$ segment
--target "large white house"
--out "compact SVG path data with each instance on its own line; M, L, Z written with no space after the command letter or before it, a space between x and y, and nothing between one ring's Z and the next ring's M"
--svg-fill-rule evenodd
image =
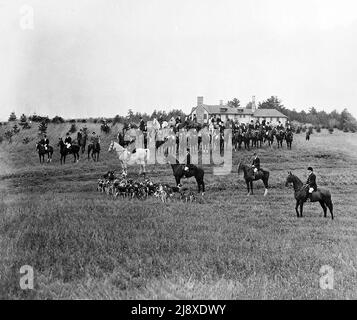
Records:
M241 123L247 123L258 120L261 122L264 120L273 124L276 124L280 121L284 126L287 120L287 116L275 109L257 109L255 102L255 97L252 98L251 108L236 108L223 104L222 99L218 105L208 105L203 103L203 97L197 97L197 106L193 108L191 112L190 116L196 115L198 123L207 123L210 117L213 116L219 117L222 121L226 121L228 119L238 120Z

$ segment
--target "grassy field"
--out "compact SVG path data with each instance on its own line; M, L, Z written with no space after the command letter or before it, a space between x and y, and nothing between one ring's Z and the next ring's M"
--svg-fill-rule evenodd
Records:
M12 144L0 143L0 258L0 298L13 299L199 299L357 299L357 198L357 134L338 132L331 135L324 131L312 134L310 142L305 142L304 135L295 135L292 150L265 147L259 151L263 167L270 171L270 189L267 197L263 197L264 190L262 182L255 183L255 195L247 197L243 177L237 175L236 164L242 159L248 162L253 152L243 151L234 154L234 168L229 176L213 176L211 167L205 166L206 195L195 203L183 203L177 200L163 204L156 199L140 200L116 200L96 192L96 179L110 169L120 169L116 155L106 152L114 133L103 138L101 160L97 163L83 159L77 164L68 163L60 167L58 150L56 146L53 163L40 165L35 150L36 129L20 132ZM323 219L320 204L305 204L303 218L296 218L292 187L285 187L286 171L291 170L302 179L306 180L306 168L311 165L316 170L318 185L331 191L335 209L335 220ZM165 165L150 165L148 169L151 180L174 184L171 168ZM35 290L22 291L19 286L21 265L31 265L35 271ZM319 285L320 269L325 264L334 269L334 290L322 290ZM48 131L52 143L68 130L69 124L50 125ZM183 181L184 185L196 190L195 182L191 179ZM27 134L33 140L26 146L21 141ZM131 175L135 176L139 168L130 168ZM93 124L90 130L99 128Z

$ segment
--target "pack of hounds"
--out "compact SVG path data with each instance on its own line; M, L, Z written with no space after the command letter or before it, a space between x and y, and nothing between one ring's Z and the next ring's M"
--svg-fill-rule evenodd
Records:
M168 184L156 183L147 178L140 181L136 181L132 179L127 179L124 175L116 176L114 171L109 171L97 180L97 191L114 197L115 198L127 198L131 199L135 198L144 200L151 196L155 197L165 203L169 200L179 200L185 202L196 202L196 197L193 192L181 185L175 186L169 186Z

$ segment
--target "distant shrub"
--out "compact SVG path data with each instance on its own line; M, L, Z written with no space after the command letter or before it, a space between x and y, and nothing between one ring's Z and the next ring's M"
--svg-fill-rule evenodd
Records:
M353 134L354 133L356 132L355 128L351 128L350 130Z
M11 112L10 117L9 115L8 121L16 121L17 119L15 112Z
M42 122L49 123L50 121L50 120L47 115L46 117L43 116L33 115L28 118L30 121L37 122Z
M14 134L16 134L20 132L20 129L17 125L16 123L13 127L13 129L12 129Z
M321 131L321 127L320 126L316 126L315 128L316 132L320 133Z
M346 126L343 128L343 132L349 132L348 126L347 128Z
M3 142L4 138L3 136L0 136L0 144Z
M71 119L67 122L72 123L76 123L76 120L75 119Z
M27 121L26 123L22 124L21 123L19 124L23 126L21 127L24 129L30 129L31 127Z
M22 144L28 144L30 142L30 138L29 137L25 137L22 142L24 143Z
M9 143L13 143L12 142L13 131L11 130L7 130L9 131L6 131L4 135L5 135L5 137L8 141Z
M334 128L332 127L331 126L328 130L331 135L334 131Z
M81 119L80 122L83 123L87 123L87 120L85 119Z
M77 130L77 128L75 123L72 123L72 124L69 130L70 133L75 133Z
M58 116L54 116L56 117L52 118L51 122L54 123L58 124L66 122L65 121L62 117Z

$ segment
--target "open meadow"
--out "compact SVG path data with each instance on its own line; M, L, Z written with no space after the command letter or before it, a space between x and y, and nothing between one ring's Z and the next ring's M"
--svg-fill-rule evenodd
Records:
M65 165L60 166L57 140L70 128L68 124L49 124L47 132L55 151L52 163L40 164L35 147L37 128L21 131L9 145L5 140L0 146L0 298L7 299L277 299L357 299L357 134L337 131L330 135L326 130L312 135L310 141L306 143L304 134L295 134L292 150L278 149L275 141L272 150L266 144L259 152L262 167L270 171L269 194L263 198L264 188L262 181L254 182L254 194L248 197L243 176L237 173L238 161L250 162L254 150L234 152L231 175L217 176L212 175L212 166L204 165L206 192L205 197L198 196L197 202L185 203L177 199L163 203L154 197L144 200L114 199L96 190L97 179L109 170L120 170L117 155L107 151L110 141L115 135L117 128L107 135L102 134L100 162L87 161L86 153L76 165L70 155ZM292 171L305 183L307 166L312 166L317 176L317 185L331 190L335 219L323 218L322 209L318 203L305 203L303 218L297 218L292 186L285 187L287 172ZM171 167L167 165L147 165L148 176L154 181L175 184ZM23 264L33 266L35 273L35 290L21 290L19 286L20 268ZM320 288L321 268L326 264L334 269L333 290ZM181 182L196 192L196 181L192 178ZM137 177L138 167L129 167L129 175ZM99 125L87 123L87 128L99 130ZM30 144L21 143L25 136L30 136ZM6 128L0 127L1 136Z

